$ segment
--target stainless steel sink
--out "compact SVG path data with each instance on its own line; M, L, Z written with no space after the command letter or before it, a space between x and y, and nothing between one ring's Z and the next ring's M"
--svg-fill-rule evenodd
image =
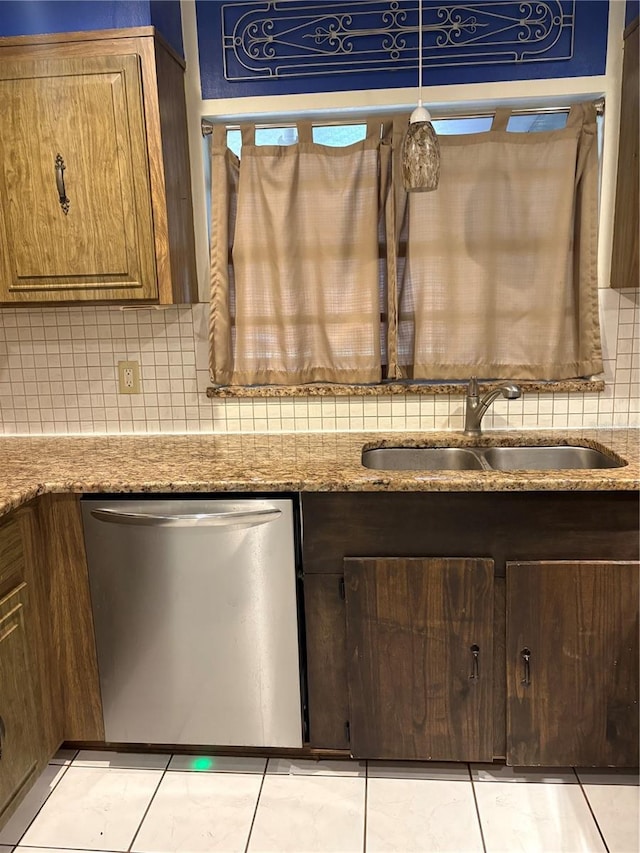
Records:
M470 449L455 447L385 447L364 450L362 454L362 462L365 467L381 470L426 470L430 471L445 470L483 470L482 460Z
M544 470L567 469L593 469L622 467L623 462L592 448L579 446L532 446L510 447L501 446L481 449L484 458L492 468L499 470Z
M556 445L550 446L440 447L388 447L365 449L362 454L362 464L366 467L378 470L418 470L422 471L465 470L507 471L522 470L555 470L613 468L625 466L626 462L618 457L611 456L589 447Z

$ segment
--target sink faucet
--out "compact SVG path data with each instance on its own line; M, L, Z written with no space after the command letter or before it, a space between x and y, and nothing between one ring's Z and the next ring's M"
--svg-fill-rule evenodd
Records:
M513 382L508 382L489 392L480 400L477 379L474 375L470 380L467 389L465 411L465 421L464 434L477 436L481 434L481 421L490 404L500 395L507 399L518 399L521 395L521 388Z

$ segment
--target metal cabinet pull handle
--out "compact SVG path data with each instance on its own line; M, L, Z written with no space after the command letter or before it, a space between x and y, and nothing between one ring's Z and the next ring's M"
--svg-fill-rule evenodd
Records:
M529 648L525 648L521 651L521 655L523 663L523 667L524 677L520 683L526 685L531 685L531 677L530 664L531 652Z
M223 528L233 528L258 526L276 520L282 515L282 511L274 507L269 507L261 509L208 513L202 513L167 515L160 515L149 512L126 512L106 507L91 509L91 515L99 521L112 523L144 526L187 527L205 526Z
M480 649L477 644L474 644L469 647L473 657L472 664L472 672L469 678L476 680L479 678L479 655Z
M66 194L64 179L65 164L62 156L58 153L55 160L55 164L56 182L60 205L65 215L69 213L70 201Z

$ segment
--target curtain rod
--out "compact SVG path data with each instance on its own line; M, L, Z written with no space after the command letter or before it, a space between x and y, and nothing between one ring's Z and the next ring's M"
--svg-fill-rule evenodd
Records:
M569 112L570 106L551 106L547 107L514 108L510 111L513 115L546 114ZM461 113L434 115L432 120L455 120L459 119L493 117L496 110L485 111L479 110ZM342 124L355 124L364 123L363 114L350 120L342 116L338 118L313 121L314 126ZM255 123L256 127L261 129L274 127L283 128L296 126L296 122L289 120L281 122L274 120L269 122ZM204 117L201 121L202 136L211 134L216 123ZM597 116L604 115L605 102L603 97L594 102ZM236 123L230 124L224 123L228 130L239 130L241 125ZM386 117L390 113L384 113Z

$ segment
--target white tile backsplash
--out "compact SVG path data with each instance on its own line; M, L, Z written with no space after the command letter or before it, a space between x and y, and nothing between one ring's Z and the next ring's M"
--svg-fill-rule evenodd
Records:
M208 399L208 305L161 308L126 308L99 306L0 309L0 434L156 433L161 432L252 432L378 430L460 430L463 425L463 404L460 396L429 396L268 399ZM497 401L484 418L487 429L518 429L640 426L640 292L632 290L616 291L606 288L599 290L606 388L602 394L526 394L519 401ZM140 362L142 394L135 395L118 394L117 363L120 359Z

